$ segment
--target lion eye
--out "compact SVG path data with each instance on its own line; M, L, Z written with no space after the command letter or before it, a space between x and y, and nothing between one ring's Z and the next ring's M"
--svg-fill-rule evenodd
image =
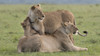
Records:
M44 15L41 16L44 17Z

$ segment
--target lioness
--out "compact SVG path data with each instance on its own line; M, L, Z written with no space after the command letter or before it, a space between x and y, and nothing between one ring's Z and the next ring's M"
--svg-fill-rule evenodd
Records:
M73 24L69 22L69 23L66 22L60 26L52 35L42 35L36 34L28 37L24 36L19 40L18 47L18 52L37 52L35 51L42 52L51 52L66 51L85 51L89 49L85 48L78 47L74 45L73 44L68 35L69 34L77 31L78 30L75 26L74 24L73 26ZM25 31L28 29L24 28L27 29L23 31L27 32Z
M45 16L41 9L40 5L39 4L34 6L33 6L30 8L28 16L25 20L25 21L28 20L29 20L29 21L31 24L32 28L40 34L44 34L45 30L44 28L43 21ZM22 25L24 23L23 21ZM35 13L32 13L33 12Z
M61 26L61 23L68 22L69 21L75 25L75 21L74 17L72 13L66 10L60 10L53 12L44 12L44 13L40 10L38 10L36 6L35 8L36 8L34 11L31 9L29 11L28 16L31 20L31 22L35 22L35 20L37 17L42 15L42 12L45 16L45 18L43 22L44 27L46 35L47 34L53 34L56 30L58 28ZM72 34L77 32L78 34L82 36L86 36L87 35L87 31L86 33L85 31L86 34L84 35L81 34L77 31L69 34L70 38L72 41L73 42L74 42L73 39ZM36 12L37 14L39 12L41 13L37 16L34 15L37 15ZM34 25L32 25L33 27L34 29ZM32 6L33 7L36 5ZM37 27L36 26L36 28L37 28Z

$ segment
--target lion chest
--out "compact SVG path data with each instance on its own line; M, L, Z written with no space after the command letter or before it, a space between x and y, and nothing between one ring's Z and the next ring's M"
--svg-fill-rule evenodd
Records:
M40 29L40 25L38 24L33 24L32 27L37 31L41 30Z

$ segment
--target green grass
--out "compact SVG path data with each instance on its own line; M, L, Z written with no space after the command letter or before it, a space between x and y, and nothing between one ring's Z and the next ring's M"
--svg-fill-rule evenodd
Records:
M60 9L68 10L70 11L74 14L76 21L77 27L78 27L80 32L84 31L82 30L87 30L89 32L87 37L75 36L74 34L75 45L82 47L86 47L90 50L86 51L78 52L64 52L48 53L42 53L38 52L28 53L23 53L19 54L17 51L17 47L18 41L19 40L22 35L23 37L23 30L20 24L26 17L27 15L27 13L29 9L32 5L0 5L0 56L100 56L100 5L41 5L43 9L44 12L53 11Z

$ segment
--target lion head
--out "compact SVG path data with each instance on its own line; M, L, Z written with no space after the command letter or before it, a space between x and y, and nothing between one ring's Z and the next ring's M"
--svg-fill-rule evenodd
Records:
M45 16L41 8L40 4L36 5L35 5L31 7L28 13L28 16L31 20L31 22L35 22L35 20L39 20L42 21L43 20Z
M68 34L71 33L75 33L79 30L78 29L75 25L70 22L66 22L62 24L65 32Z
M68 34L72 33L76 35L80 34L78 35L82 36L87 36L88 32L87 31L83 31L84 34L81 34L78 30L78 29L73 23L69 22L64 22L66 23L62 23L62 25L64 29L64 31Z

